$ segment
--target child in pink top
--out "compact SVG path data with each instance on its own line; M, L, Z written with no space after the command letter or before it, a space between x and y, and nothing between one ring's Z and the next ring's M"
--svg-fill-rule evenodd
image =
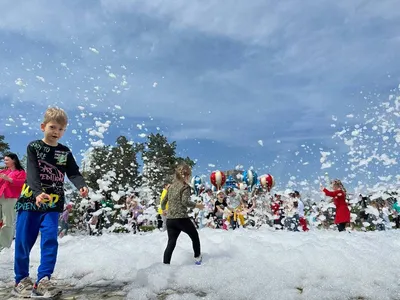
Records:
M20 196L23 185L26 179L26 174L21 164L17 155L13 153L5 154L4 161L6 168L0 171L0 222L3 226L0 226L0 250L11 247L14 235L14 226L16 215L14 207L18 197Z

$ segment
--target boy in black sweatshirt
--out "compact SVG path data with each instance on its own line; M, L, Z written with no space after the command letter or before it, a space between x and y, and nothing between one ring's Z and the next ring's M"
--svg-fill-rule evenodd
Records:
M11 294L21 297L42 298L40 299L52 298L62 293L50 280L55 267L58 249L58 224L59 214L63 211L65 198L64 193L64 179L65 173L71 182L78 188L82 197L87 197L88 189L74 158L69 148L57 142L64 134L68 121L66 113L60 108L48 108L45 114L41 129L44 133L44 138L30 143L27 148L27 179L16 205L18 215L16 227L15 250L15 260L14 267L16 284ZM38 270L38 276L35 285L29 276L29 260L30 252L37 239L39 232L41 233L41 260Z

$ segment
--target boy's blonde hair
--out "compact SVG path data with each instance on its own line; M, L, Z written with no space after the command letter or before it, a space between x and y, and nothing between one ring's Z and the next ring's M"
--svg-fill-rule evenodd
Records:
M67 115L63 109L55 107L51 107L47 109L44 116L43 124L46 124L53 121L63 126L67 126L68 120L68 119Z

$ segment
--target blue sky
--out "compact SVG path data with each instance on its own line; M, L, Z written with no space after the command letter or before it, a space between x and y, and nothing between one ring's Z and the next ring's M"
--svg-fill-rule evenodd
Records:
M307 179L311 180L327 171L334 176L343 178L352 172L346 171L348 146L332 136L343 126L351 127L365 122L365 113L370 113L369 107L386 101L400 82L400 14L397 1L261 1L155 0L51 1L32 0L0 3L0 36L2 43L0 50L0 133L5 135L14 152L23 153L27 142L40 136L39 125L43 112L48 105L58 105L68 112L71 122L64 139L77 154L88 147L86 128L94 126L95 119L112 122L103 142L112 144L118 135L125 134L137 142L143 140L138 134L158 131L177 141L180 154L198 159L196 174L207 174L214 169L229 169L239 165L256 168L259 174L272 173L280 183ZM385 166L379 165L367 178L398 173L395 165ZM330 168L321 170L321 151L335 151L330 156L336 164ZM392 131L388 146L397 148ZM366 141L367 147L372 148L374 143ZM350 114L355 114L354 118L345 118ZM144 124L141 130L136 124ZM361 173L369 173L364 167Z

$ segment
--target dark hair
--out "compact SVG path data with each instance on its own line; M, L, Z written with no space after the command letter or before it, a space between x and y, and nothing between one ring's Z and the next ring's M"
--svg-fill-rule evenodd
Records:
M24 168L22 166L18 157L15 153L7 153L3 156L6 157L7 157L14 161L15 167L18 170L24 170Z
M232 187L229 187L225 189L225 194L229 194L235 191L234 190Z

